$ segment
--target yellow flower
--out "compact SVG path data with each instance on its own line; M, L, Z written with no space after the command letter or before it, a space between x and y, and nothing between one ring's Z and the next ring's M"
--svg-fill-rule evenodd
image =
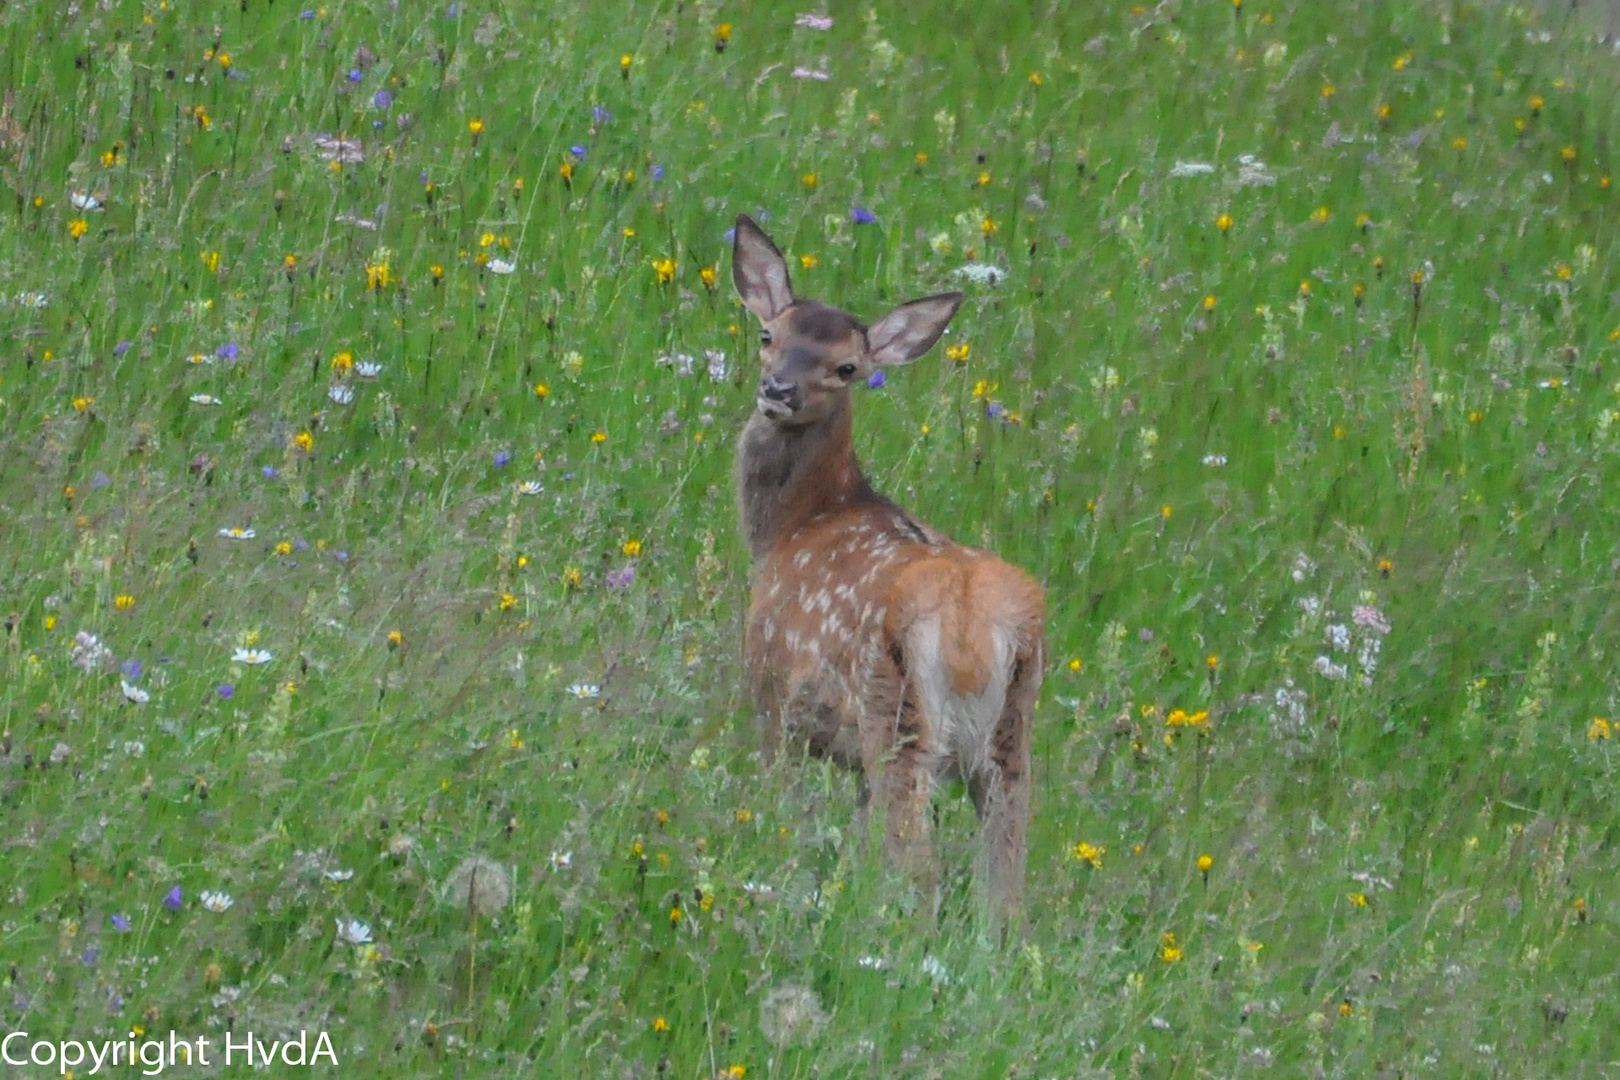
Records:
M981 223L981 231L985 238L988 239L996 235L999 230L999 224L990 217L986 216Z
M1042 85L1043 81L1042 77L1039 72L1032 71L1028 77L1028 82L1032 85L1038 87Z
M1468 138L1459 136L1453 139L1452 144L1453 148L1458 151L1466 150L1468 143Z
M1329 220L1331 215L1329 209L1325 206L1320 206L1315 210L1311 212L1310 221L1317 223L1324 223Z
M700 277L703 284L707 290L712 291L716 288L717 268L707 266L700 269Z
M1102 858L1108 848L1104 846L1095 846L1083 841L1076 844L1069 850L1072 858L1085 863L1095 869L1100 869L1102 864Z
M1409 66L1413 59L1413 54L1409 52L1398 56L1392 63L1392 68L1397 71L1405 70Z
M275 555L286 556L291 554L292 550L292 546L290 542L284 540L276 544L274 550Z
M731 38L733 29L732 24L728 23L721 23L715 29L715 37L717 42L728 42Z
M1612 184L1612 180L1610 176L1606 175L1600 178L1598 182L1600 189L1606 190L1610 188Z
M430 273L432 277L435 287L442 281L444 274L444 266L437 264L430 265Z
M549 396L549 386L542 382L536 384L534 388L535 395L542 400Z
M666 257L665 258L653 260L651 265L655 271L657 282L661 284L667 284L673 280L677 267L676 263L672 258Z
M76 412L83 413L87 412L95 402L95 397L81 396L73 399L72 404Z
M474 119L468 122L468 129L475 139L479 136L484 129L484 122L480 119Z
M1573 275L1572 268L1569 264L1561 264L1556 269L1556 276L1561 280L1566 282L1571 280Z
M733 1064L726 1070L726 1074L729 1080L742 1080L746 1073L746 1069L743 1065L737 1064Z
M312 451L314 444L314 439L312 434L309 430L305 430L298 433L294 438L294 445L300 451L307 453Z
M389 649L397 649L403 644L404 640L402 632L398 630L394 630L389 632L386 639Z
M518 602L517 596L509 592L504 592L501 596L498 602L498 607L501 612L507 611L514 607Z
M1562 148L1561 153L1562 158L1566 163L1575 161L1577 154L1576 148L1572 145L1567 145Z
M967 360L971 351L971 345L967 342L960 342L960 343L948 346L945 351L945 355L948 359L959 362L963 362Z
M50 631L54 630L57 623L57 618L54 616L47 616L44 621L45 630Z
M1368 905L1368 899L1365 893L1357 892L1348 894L1348 899L1353 906L1360 908L1366 908Z
M578 588L582 585L583 579L582 573L579 567L575 566L567 566L562 573L561 579L565 587L570 588Z
M1223 212L1216 218L1215 223L1218 229L1223 232L1230 230L1234 223L1233 217L1228 213Z
M200 258L210 273L216 273L221 255L217 251L201 253Z
M211 128L212 122L206 108L202 105L196 105L192 112L193 117L199 128L206 130Z
M657 1016L653 1022L652 1029L656 1033L666 1033L669 1029L669 1024L663 1016Z
M981 187L987 187L991 182L991 174L987 171L981 171L978 175L974 186Z
M621 54L620 63L621 74L627 78L634 59L631 54Z
M669 824L670 816L667 810L660 809L655 812L655 821L660 827Z
M1184 951L1177 941L1176 935L1172 932L1166 931L1160 937L1160 958L1166 963L1174 963L1183 958Z
M621 546L621 551L628 557L638 557L642 552L642 545L639 539L632 538L626 540Z
M1205 311L1213 311L1217 304L1216 298L1212 293L1203 297L1202 306Z
M1528 100L1527 104L1532 117L1538 116L1544 107L1545 103L1543 98L1539 95L1533 95Z
M511 750L519 750L523 748L524 742L518 729L514 729L509 730L508 741L508 745Z
M1375 114L1379 120L1386 121L1390 118L1391 112L1391 106L1387 103L1380 103L1375 110Z
M353 356L351 352L345 350L338 353L334 356L330 364L331 371L340 377L348 375L353 367Z
M1307 299L1311 298L1312 292L1309 280L1302 280L1299 285L1298 290L1300 296Z
M608 437L605 431L599 429L594 431L590 437L590 441L594 444L602 444L606 442Z
M1208 654L1205 661L1208 668L1213 671L1218 668L1220 661L1219 657L1215 654Z
M807 254L800 257L801 265L803 269L808 270L815 268L819 261L816 255L812 254Z
M812 172L806 172L801 177L801 181L803 185L809 188L814 188L818 182L818 177L816 173Z
M129 593L120 594L115 597L115 606L117 610L126 611L132 608L135 604L135 597Z
M753 819L753 815L750 809L745 807L738 809L735 813L735 820L737 824L746 824L751 823Z
M83 236L88 231L88 222L84 219L80 218L70 222L68 227L71 237L76 240Z
M480 238L479 243L481 247L487 247L495 242L495 235L491 232L484 232Z
M928 156L927 152L919 152L914 155L914 165L919 168L927 164Z
M1077 673L1081 671L1083 667L1083 664L1081 659L1077 657L1071 659L1068 666L1071 671Z
M232 62L231 56L227 53L221 51L216 58L221 67L227 69L231 66Z
M980 401L987 400L996 390L999 384L991 383L982 378L977 380L973 388L972 394L975 401Z
M1616 724L1605 718L1594 717L1588 730L1587 736L1590 741L1607 740L1612 739Z
M525 183L523 177L515 177L512 182L512 189L515 195L520 194L524 191Z
M677 906L670 908L669 917L672 926L676 926L682 921L683 915L681 909Z
M1332 97L1336 92L1336 87L1333 83L1329 82L1323 85L1321 89L1320 96L1324 99Z
M1393 561L1386 557L1379 560L1377 564L1377 570L1383 577L1387 577L1391 576L1393 569Z
M1213 860L1211 856L1207 854L1201 854L1197 860L1197 869L1203 874L1208 874L1212 868L1213 864Z
M1161 507L1161 518L1167 522L1172 515L1172 507L1168 504L1166 504Z

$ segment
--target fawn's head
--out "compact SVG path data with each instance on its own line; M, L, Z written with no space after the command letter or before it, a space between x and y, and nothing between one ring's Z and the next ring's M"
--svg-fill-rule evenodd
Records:
M762 324L760 356L763 370L755 393L759 414L780 426L799 427L814 424L831 414L857 379L865 379L879 367L908 363L922 356L934 345L964 299L961 293L939 294L899 305L868 328L844 310L814 301L795 299L786 263L778 248L750 217L739 214L735 228L733 280L741 299Z

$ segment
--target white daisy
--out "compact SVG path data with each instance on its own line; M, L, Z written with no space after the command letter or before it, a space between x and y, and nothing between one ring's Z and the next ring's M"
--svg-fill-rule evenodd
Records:
M338 383L330 386L328 392L328 398L339 405L346 405L352 403L354 396L354 391L352 387L346 384Z
M519 494L530 496L540 494L544 490L543 486L540 482L533 480L525 480L516 484L516 489Z
M252 527L229 527L219 529L218 536L234 540L247 540L255 538L256 532Z
M491 273L504 276L514 273L517 268L516 263L498 259L491 259L487 265Z
M238 648L233 651L233 662L251 665L262 665L270 662L274 657L269 651L260 649Z
M960 267L954 272L956 276L964 278L976 284L987 284L993 286L999 283L1005 275L1001 269L989 264L978 262L971 262Z
M361 361L355 364L354 370L359 377L370 379L378 377L383 369L383 364L371 361Z
M601 689L598 684L590 683L577 683L568 687L568 692L583 700L594 699L600 697Z
M345 882L351 880L354 876L354 871L351 869L326 870L323 875L328 880L334 882Z
M572 863L572 851L559 852L553 851L550 857L553 868L561 870L570 868Z
M83 191L76 191L70 194L70 202L74 208L83 211L92 211L101 209L102 205L101 201L91 194Z
M234 903L234 898L229 894L222 891L204 891L201 895L202 906L210 912L222 913L229 909Z
M150 693L144 689L125 680L121 680L121 690L125 699L131 703L138 704L147 703L150 699Z
M1227 457L1223 454L1208 454L1203 457L1202 462L1205 466L1212 467L1224 467L1227 463Z
M369 943L372 939L369 925L358 919L335 918L338 939L344 942L357 945Z
M190 396L189 400L193 403L205 406L216 406L222 404L222 399L209 394L199 393Z

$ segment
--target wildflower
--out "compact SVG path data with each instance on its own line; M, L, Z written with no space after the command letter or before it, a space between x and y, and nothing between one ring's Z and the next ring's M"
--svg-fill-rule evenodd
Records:
M1323 85L1320 92L1320 95L1323 100L1330 98L1336 94L1336 88L1335 84L1328 82Z
M1393 561L1386 557L1379 560L1377 564L1377 569L1380 575L1385 578L1390 577L1393 571Z
M1216 298L1212 293L1204 297L1202 301L1202 306L1205 311L1213 311L1217 304Z
M605 431L598 429L591 434L590 441L594 444L600 445L607 441L607 435Z
M1606 718L1594 717L1588 730L1587 735L1589 741L1609 740L1613 738L1616 724Z
M501 911L510 901L512 889L510 874L504 866L482 855L472 855L463 860L451 874L444 887L442 895L445 902L454 907L467 909L478 915L488 917Z
M878 370L868 377L866 384L869 389L879 389L886 385L886 374L883 370Z
M669 1031L669 1024L663 1016L657 1016L653 1022L652 1029L655 1033L665 1033Z
M566 588L577 589L583 584L583 572L576 566L567 566L561 574L561 581Z
M987 171L980 171L973 186L978 187L987 187L991 182L991 174Z
M1567 163L1571 163L1575 161L1577 156L1576 148L1572 145L1565 145L1561 151L1562 160Z
M550 855L550 863L553 869L559 870L571 868L572 862L572 851L553 851Z
M1169 504L1165 504L1161 508L1160 512L1162 521L1168 521L1172 515L1173 510Z
M1310 299L1312 294L1311 286L1309 280L1302 280L1299 285L1298 290L1300 297L1304 299Z
M598 684L590 683L575 683L568 687L568 692L582 700L592 700L600 697L601 688Z
M1231 214L1224 212L1217 216L1215 223L1217 228L1224 233L1230 230L1234 224L1234 220Z
M1201 874L1208 875L1213 865L1213 860L1211 856L1207 854L1201 854L1197 860L1197 868Z
M1468 143L1468 139L1463 136L1458 136L1452 140L1452 148L1460 152L1466 150Z
M515 262L499 259L492 259L487 263L487 267L491 273L502 276L510 275L514 273L517 267Z
M193 117L199 128L206 130L210 129L212 125L211 118L205 106L198 105L193 108L192 113Z
M146 704L150 699L150 693L144 689L126 680L121 680L120 685L121 691L125 700L133 704Z
M1032 71L1029 75L1027 80L1029 84L1038 87L1042 85L1043 81L1042 77L1038 71Z
M309 453L313 450L314 440L312 433L306 429L300 432L294 437L293 442L296 449L304 453Z
M634 582L635 570L633 566L627 565L621 568L607 572L604 579L607 587L611 589L620 590L628 588Z
M982 401L986 400L995 392L999 384L993 384L982 378L977 380L973 388L972 394L975 401Z
M110 920L114 928L121 932L128 932L131 928L131 921L128 916L120 913L115 913L110 916Z
M179 911L183 904L183 892L181 886L175 885L166 895L162 902L164 907L171 911Z
M512 459L510 451L503 449L496 452L493 456L492 461L493 467L498 468L502 468L509 464Z
M722 23L714 28L714 48L717 53L723 53L729 42L732 35L732 23Z
M642 551L642 545L639 539L632 538L626 540L621 546L622 554L632 558L638 557Z
M543 492L544 488L540 482L533 480L526 480L516 483L515 488L518 494L528 496L538 495ZM520 560L521 566L524 560Z
M1078 673L1083 669L1083 664L1080 658L1076 657L1071 659L1069 662L1069 669L1073 672Z
M1402 71L1406 69L1411 63L1413 59L1413 54L1409 52L1396 57L1392 63L1393 70Z
M570 152L577 158L583 159L588 155L588 149L585 145L575 144L570 147Z
M518 601L516 596L509 592L504 592L501 596L498 602L498 609L503 612L515 607Z
M83 211L92 211L102 208L100 200L86 192L76 191L70 194L70 204L76 209Z
M1176 936L1173 932L1167 931L1161 935L1159 956L1164 963L1174 963L1183 958L1184 953L1183 949L1178 943Z
M115 607L117 610L124 611L130 610L135 604L135 598L132 594L124 593L118 594L115 598Z
M404 644L404 638L402 632L398 630L394 630L389 632L386 638L387 647L391 650L396 650Z
M1545 103L1543 98L1539 95L1532 95L1528 100L1528 108L1532 117L1537 117L1544 107Z
M914 167L920 168L927 164L928 156L927 152L919 152L914 155Z
M442 281L444 276L444 267L439 264L434 264L430 266L430 274L435 287L439 285Z
M1329 220L1331 215L1329 209L1325 206L1319 206L1310 214L1310 220L1315 223L1324 223Z
M672 928L678 927L683 918L683 914L681 910L678 906L672 906L669 912L669 918Z
M266 664L273 660L273 654L267 650L252 648L243 648L239 647L233 651L232 662L256 666Z
M468 122L468 129L475 141L481 134L484 129L484 122L480 119L474 119Z
M1359 892L1348 894L1348 900L1354 907L1361 908L1366 908L1368 905L1368 899L1365 893Z
M1102 865L1102 858L1108 849L1104 846L1096 846L1082 841L1071 847L1070 853L1073 858L1085 863L1095 869L1100 869Z
M256 538L256 531L249 527L230 527L218 529L218 536L234 540L244 540Z
M621 54L620 61L620 65L621 75L627 79L633 62L632 54Z
M366 265L365 269L368 291L384 289L388 286L391 278L390 268L387 261Z
M73 220L69 224L69 232L73 239L77 240L83 236L88 229L88 222L82 218Z
M81 396L73 399L72 404L76 412L83 413L87 412L93 405L96 399L88 396Z
M716 289L717 271L715 267L705 266L700 269L700 278L706 290L712 292Z
M785 1047L815 1036L827 1023L829 1018L815 992L805 987L794 985L784 985L771 990L762 1000L760 1008L760 1026L768 1041L780 1047Z
M866 225L876 223L876 217L870 211L860 207L852 208L850 215L852 223L856 225Z
M549 386L542 382L536 384L534 388L534 392L537 397L543 400L549 396Z
M673 280L677 267L676 263L670 256L652 261L652 266L655 271L657 282L661 284L668 284Z
M222 913L229 909L234 903L233 897L229 894L222 891L204 891L200 898L202 906L209 911L215 913Z
M801 177L801 181L804 186L808 188L814 188L818 182L817 174L813 172L806 172Z
M359 945L370 943L372 939L372 931L370 926L359 919L351 918L335 918L337 940L348 944Z

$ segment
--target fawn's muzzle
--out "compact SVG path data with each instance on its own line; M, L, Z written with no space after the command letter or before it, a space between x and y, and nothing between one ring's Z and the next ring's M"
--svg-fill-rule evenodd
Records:
M778 419L788 416L797 411L802 402L799 388L797 383L779 378L771 374L766 374L760 378L756 394L756 403L760 412L773 419Z

